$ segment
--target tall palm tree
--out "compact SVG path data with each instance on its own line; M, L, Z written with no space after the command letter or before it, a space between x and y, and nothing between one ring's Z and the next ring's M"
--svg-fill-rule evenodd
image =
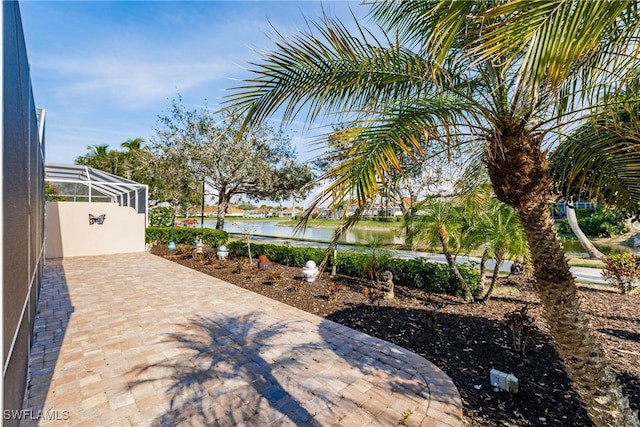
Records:
M606 256L596 248L579 226L575 207L572 201L565 203L566 210L565 210L567 222L576 238L588 255L590 259L602 259Z
M77 164L86 165L110 173L117 174L118 170L118 152L108 149L109 145L107 144L97 144L95 145L88 145L86 149L90 152L85 155L76 158L75 163Z
M378 38L359 25L355 36L340 22L327 16L298 35L276 35L276 48L252 67L253 76L229 96L229 104L247 114L244 127L261 122L281 111L285 125L303 110L309 124L324 114L346 124L342 136L328 141L344 160L329 170L326 177L334 180L317 202L354 194L363 201L372 197L392 168L399 168L396 148L419 157L427 141L436 140L448 145L474 140L484 143L487 168L496 197L516 210L529 243L537 286L551 335L568 373L592 420L598 425L638 426L638 416L632 411L580 307L575 283L547 206L552 181L545 146L580 112L596 104L610 102L607 92L624 89L625 77L638 66L639 7L634 1L596 2L565 0L535 2L516 0L466 2L408 0L373 2L371 17L389 36Z

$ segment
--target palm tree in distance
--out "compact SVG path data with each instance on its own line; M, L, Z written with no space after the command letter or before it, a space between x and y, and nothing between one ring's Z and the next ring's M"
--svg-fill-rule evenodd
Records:
M108 149L109 145L107 144L98 144L94 145L89 145L88 144L87 149L89 152L88 156L99 157L106 157L108 154Z
M371 16L388 36L381 40L359 25L354 37L342 23L327 16L298 35L277 35L275 50L264 55L262 62L253 64L253 76L228 96L229 105L246 114L244 128L263 122L279 111L287 124L303 109L309 124L324 114L348 125L326 141L341 160L324 175L334 181L315 202L341 200L353 194L364 203L374 197L391 169L399 169L397 149L418 157L430 141L440 141L445 152L450 146L473 141L481 141L493 190L498 199L512 207L518 215L527 238L539 294L552 338L577 392L596 426L638 426L637 414L632 411L580 307L575 283L547 207L552 182L544 143L562 142L556 137L577 114L605 110L612 99L604 94L625 89L625 77L638 67L638 40L640 24L636 1L596 2L561 0L544 2L502 1L416 1L372 2ZM345 228L358 219L357 215L346 220Z
M98 144L94 145L88 145L86 150L90 151L86 155L78 157L75 161L76 164L86 165L110 173L116 173L117 167L117 153L108 149L109 145L107 144Z
M144 139L139 137L138 137L137 138L129 139L121 144L121 147L126 149L129 152L135 151L139 151L142 147L143 142L144 144Z

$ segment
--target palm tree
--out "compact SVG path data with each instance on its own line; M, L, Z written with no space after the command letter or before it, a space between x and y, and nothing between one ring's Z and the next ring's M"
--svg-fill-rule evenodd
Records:
M450 269L456 279L466 301L473 301L473 295L468 285L457 267L454 256L460 248L463 237L463 220L460 207L448 202L440 200L429 200L417 208L420 214L409 218L411 234L410 239L414 248L420 244L424 244L429 248L440 247Z
M108 148L109 144L97 144L95 145L88 145L86 149L90 152L85 155L76 158L75 163L77 164L86 165L107 172L117 174L118 160L118 153L112 150L111 152Z
M119 154L122 160L122 174L125 178L130 179L139 178L137 179L144 178L148 162L147 160L149 152L143 149L144 139L138 136L137 138L129 139L121 144L121 147L127 150Z
M87 145L87 150L91 153L87 154L90 156L101 157L108 155L108 149L109 145L107 144L96 144L94 145Z
M587 237L580 227L578 221L575 208L572 201L570 201L565 204L566 208L565 212L568 223L573 233L576 237L583 248L587 253L590 259L601 259L605 258L605 255L597 249L593 243Z
M627 95L617 96L615 103L604 112L596 112L593 118L570 133L559 147L550 154L551 168L557 190L569 198L589 198L633 214L640 210L640 180L638 179L640 170L640 121L638 117L638 109L639 105L627 102ZM603 259L604 255L596 249L579 227L574 208L567 202L567 219L572 230L591 258Z
M482 241L485 246L493 257L494 263L494 267L490 284L484 295L478 295L477 302L486 302L492 294L503 262L510 257L515 258L528 258L528 251L527 242L518 217L513 209L506 205L493 199L491 199L474 228L475 234L482 237Z
M557 191L570 197L586 197L634 214L640 211L640 103L628 101L623 97L607 111L595 114L593 118L572 132L551 154L552 170Z
M341 136L327 141L343 160L325 174L334 181L317 202L354 193L362 202L371 198L392 169L399 169L397 148L419 157L430 140L449 146L475 140L484 144L487 168L496 198L512 207L520 219L529 245L537 286L554 344L592 420L598 425L638 426L637 414L632 411L580 307L575 283L547 206L552 181L544 143L552 143L568 123L593 106L612 102L604 93L623 89L627 75L638 67L637 42L640 26L636 1L588 2L577 0L530 2L515 0L466 2L413 1L373 2L371 16L389 36L377 38L359 25L354 37L341 22L326 16L298 35L276 35L276 48L252 67L253 76L227 98L232 107L246 113L244 127L265 121L277 111L282 112L285 125L303 110L309 124L324 114L346 124ZM344 225L348 226L358 218L351 217Z
M121 144L121 147L126 149L129 152L135 151L139 151L142 147L143 142L144 144L144 139L139 137L138 137L137 138L129 139Z

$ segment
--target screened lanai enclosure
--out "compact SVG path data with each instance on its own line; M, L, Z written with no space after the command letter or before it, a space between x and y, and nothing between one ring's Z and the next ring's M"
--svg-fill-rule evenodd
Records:
M48 182L47 201L100 202L106 202L117 203L121 206L133 207L137 212L147 214L148 198L148 189L146 185L114 175L90 167L79 165L45 164L45 181Z
M148 190L146 185L89 167L78 165L49 164L45 166L45 191L46 195L45 218L45 253L47 258L58 258L76 256L88 256L118 253L139 252L145 250L145 230L147 222Z

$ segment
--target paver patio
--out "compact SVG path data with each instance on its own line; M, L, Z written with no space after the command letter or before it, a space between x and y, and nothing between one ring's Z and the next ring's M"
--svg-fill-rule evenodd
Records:
M30 361L30 381L25 406L28 415L20 425L123 426L149 425L256 426L461 426L462 402L450 378L428 360L397 346L146 253L47 260L35 327L35 340Z

